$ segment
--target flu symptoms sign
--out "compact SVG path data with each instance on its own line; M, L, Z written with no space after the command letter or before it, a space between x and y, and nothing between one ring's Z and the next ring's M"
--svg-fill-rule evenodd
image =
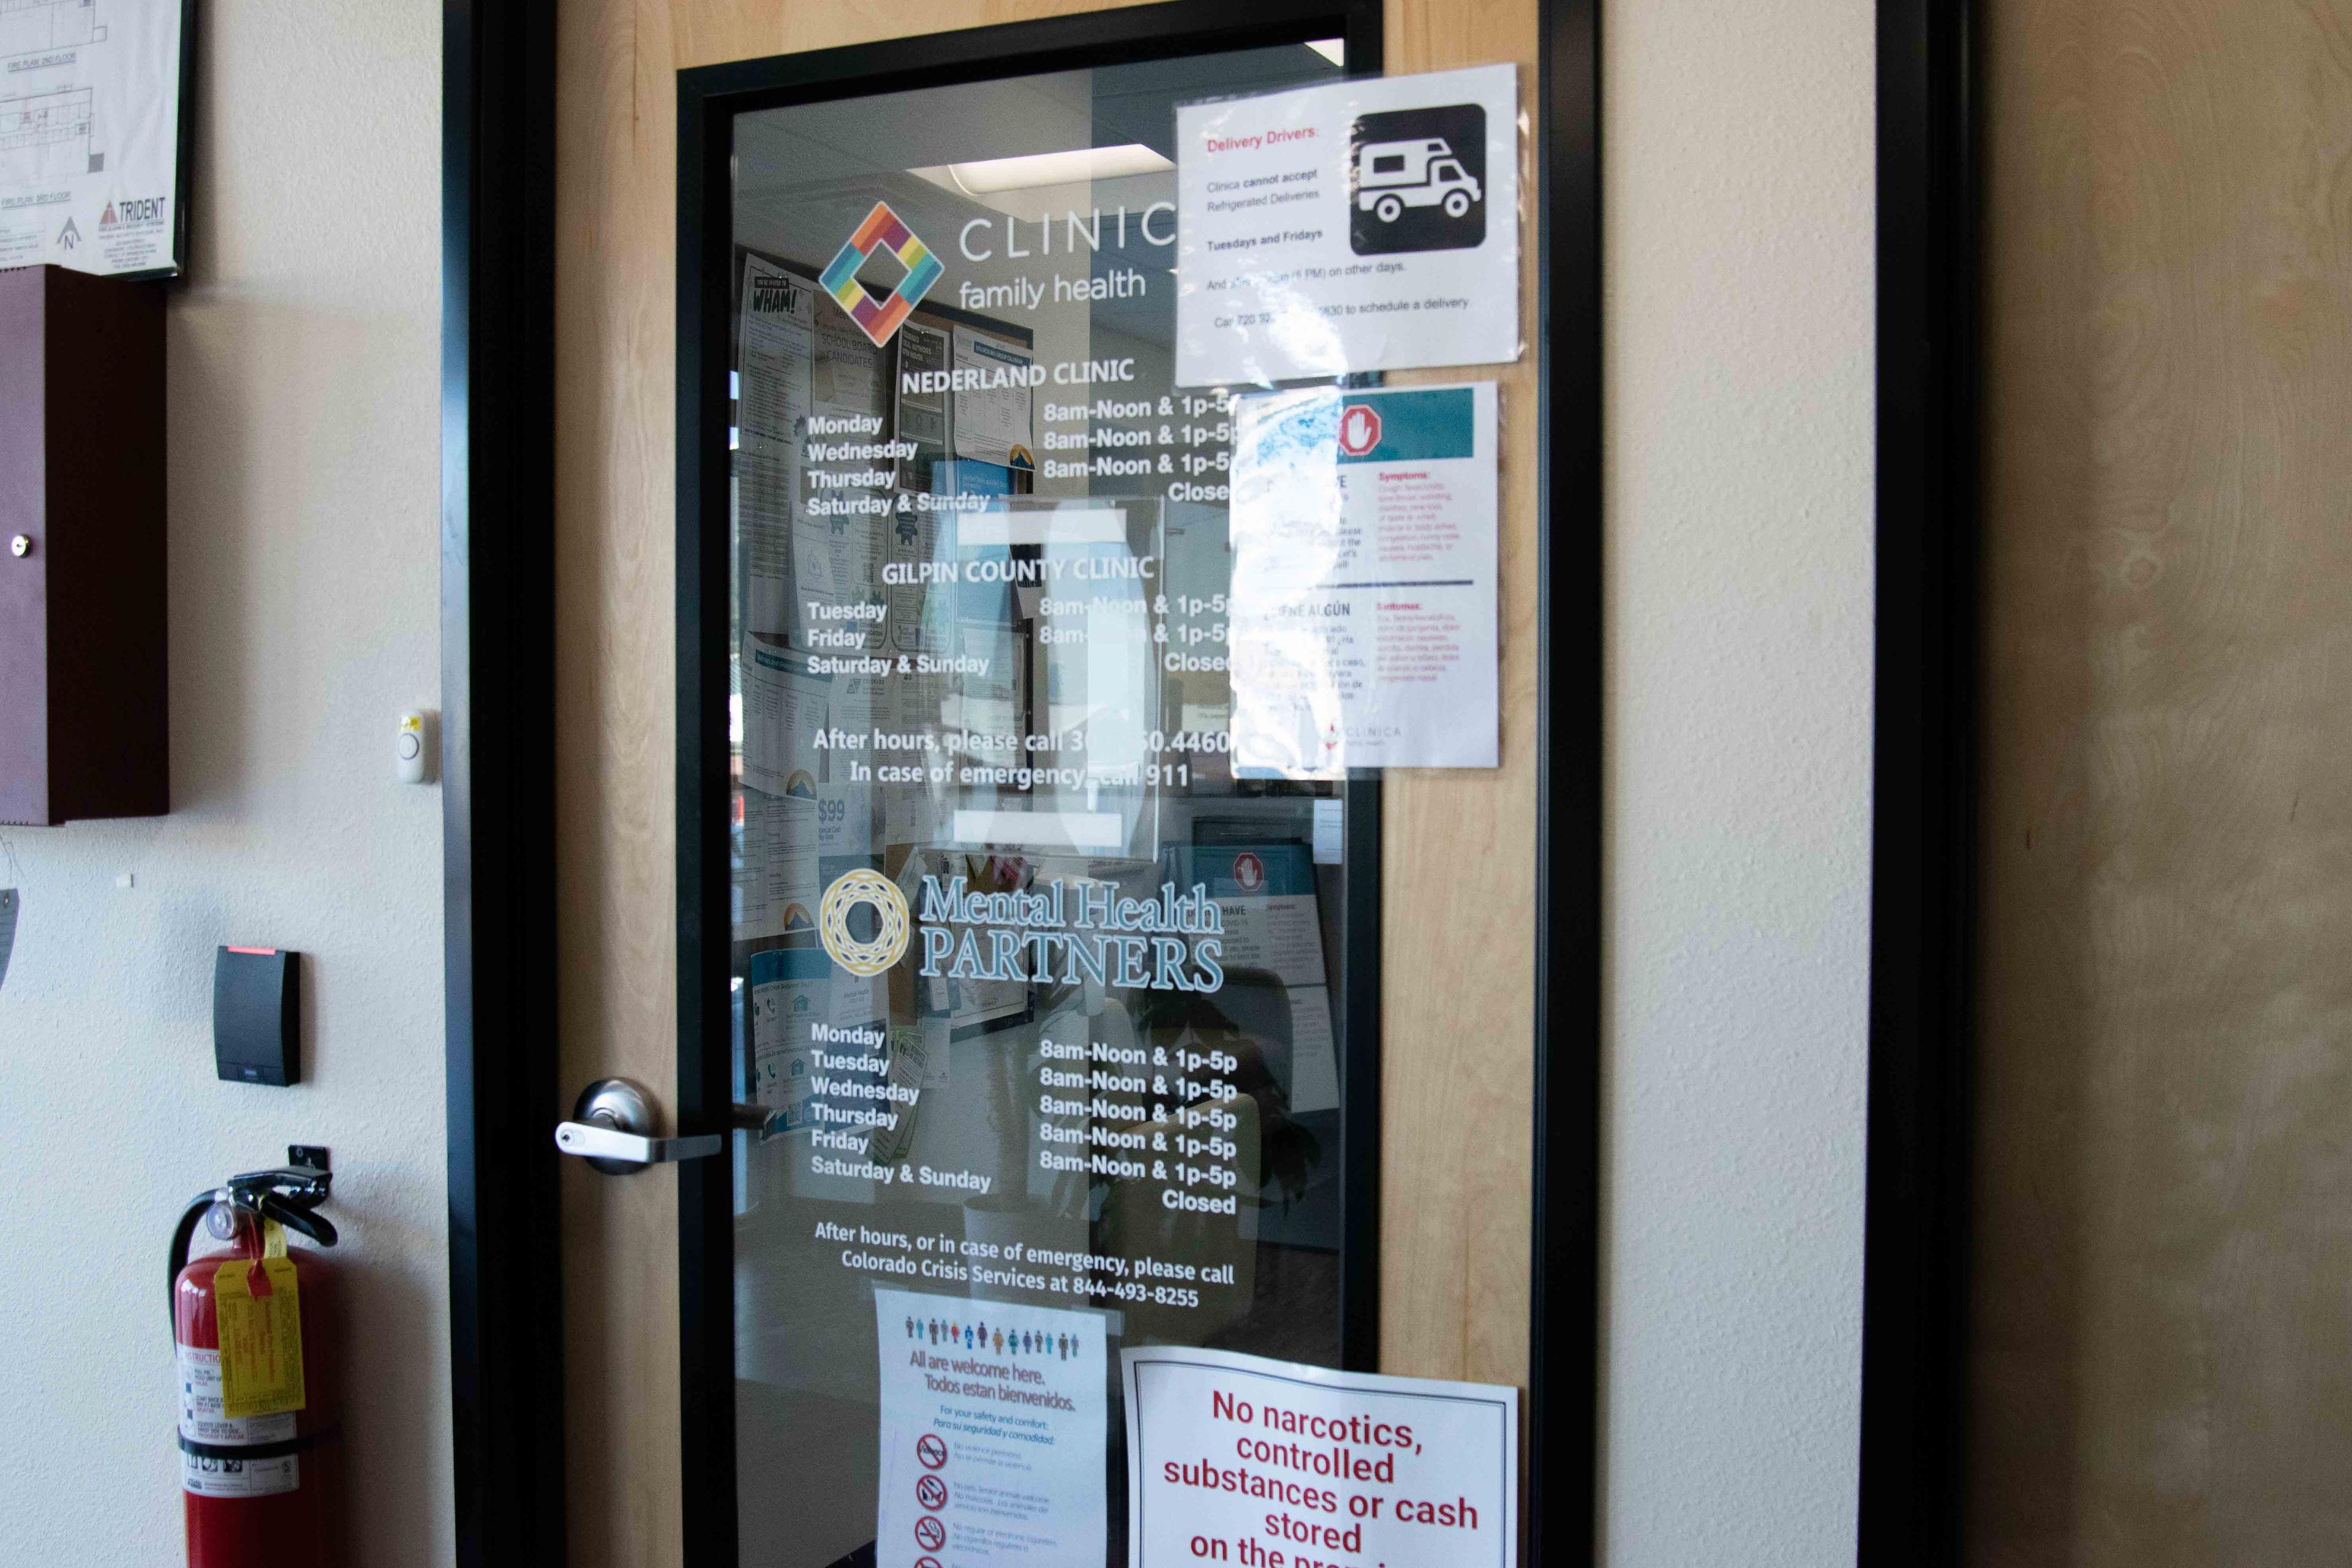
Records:
M1229 1563L1237 1568L1510 1568L1517 1547L1518 1394L1516 1388L1346 1373L1215 1351L1155 1346L1123 1352L1129 1466L1129 1568L1184 1568Z

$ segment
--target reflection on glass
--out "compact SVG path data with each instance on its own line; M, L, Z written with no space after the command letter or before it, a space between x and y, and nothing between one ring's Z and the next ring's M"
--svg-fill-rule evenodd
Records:
M1173 387L1174 110L1179 101L1332 78L1330 60L1303 45L782 109L737 121L733 357L733 932L737 1095L767 1115L735 1148L739 1493L744 1562L949 1568L982 1562L1123 1563L1124 1462L1117 1352L1176 1341L1336 1365L1339 1351L1340 909L1336 785L1234 778L1227 758L1226 616L1234 587L1225 519L1233 403L1223 390Z

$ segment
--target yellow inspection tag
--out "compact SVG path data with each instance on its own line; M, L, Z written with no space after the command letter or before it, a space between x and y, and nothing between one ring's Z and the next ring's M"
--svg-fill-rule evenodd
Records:
M236 1419L301 1410L306 1403L301 1350L298 1282L293 1260L279 1255L257 1260L236 1258L219 1265L213 1280L219 1343L223 1416Z
M287 1247L283 1226L273 1219L263 1218L261 1222L265 1258L283 1258L287 1256Z

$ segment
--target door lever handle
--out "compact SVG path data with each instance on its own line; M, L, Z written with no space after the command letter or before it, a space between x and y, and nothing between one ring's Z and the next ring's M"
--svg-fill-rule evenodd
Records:
M587 1159L592 1166L607 1174L631 1173L656 1163L678 1162L718 1154L725 1144L722 1136L715 1133L674 1137L653 1136L655 1120L650 1098L642 1087L626 1079L612 1078L590 1084L576 1102L572 1120L559 1123L554 1134L560 1151Z
M602 1124L568 1121L559 1124L555 1139L562 1152L595 1161L599 1169L608 1169L607 1161L632 1170L652 1163L671 1163L717 1154L722 1140L716 1134L665 1138L627 1133Z

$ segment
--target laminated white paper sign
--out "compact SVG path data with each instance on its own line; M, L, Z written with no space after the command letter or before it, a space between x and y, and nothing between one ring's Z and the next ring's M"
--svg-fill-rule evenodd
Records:
M1040 1568L1101 1568L1108 1526L1104 1456L1108 1430L1105 1326L1101 1314L877 1287L875 1293L881 1376L879 1484L874 1558L877 1568L994 1568L1015 1563ZM991 1271L1018 1276L1017 1265L997 1262L992 1247Z
M1515 361L1520 355L1517 68L1499 66L1350 81L1179 108L1177 385L1245 384L1402 368Z
M1238 399L1230 527L1234 556L1230 636L1233 756L1237 772L1290 777L1338 777L1349 767L1490 767L1498 763L1499 714L1496 588L1496 395L1494 383L1372 389L1308 388Z
M1517 1390L1511 1387L1348 1373L1229 1352L1167 1345L1123 1351L1129 1453L1129 1568L1188 1568L1205 1561L1246 1568L1306 1568L1336 1563L1420 1568L1510 1568L1517 1554Z

